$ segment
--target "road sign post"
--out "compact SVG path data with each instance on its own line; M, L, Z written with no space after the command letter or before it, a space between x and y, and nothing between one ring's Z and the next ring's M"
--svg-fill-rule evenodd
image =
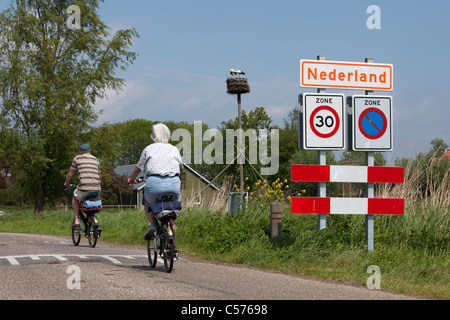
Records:
M374 250L374 215L367 215L365 220L366 220L365 228L366 238L366 243L367 251L370 252ZM366 198L374 198L374 183L366 183ZM374 166L374 156L373 151L367 151L366 154L366 166ZM381 128L381 129L377 127L380 132L375 135L379 136L383 135L388 125L384 118L383 120L385 126ZM358 127L363 131L369 130L362 125L363 119ZM373 95L373 91L367 89L365 92L366 96ZM374 63L372 58L366 58L365 62L370 64ZM373 125L375 120L368 121ZM364 118L368 118L367 113ZM370 101L369 99L366 100ZM383 134L380 133L383 132Z
M372 58L366 58L365 63L333 61L325 61L325 56L318 56L317 60L300 60L300 87L317 88L317 94L311 93L305 93L301 95L301 100L299 128L299 148L307 150L319 150L319 165L326 165L326 150L345 150L347 141L345 137L346 131L345 123L347 118L351 134L348 134L348 144L353 151L366 151L366 166L374 167L374 151L391 151L393 147L393 136L392 96L373 96L374 90L393 91L393 66L389 64L374 64ZM345 111L343 95L335 95L341 97L337 101L342 101L342 111L326 99L331 99L331 95L325 93L325 88L336 88L365 90L365 95L361 96L354 95L351 100L351 109L348 116ZM374 216L369 209L366 218L366 242L368 251L373 251L374 243ZM366 199L374 198L374 183L367 181L366 186ZM319 199L326 198L326 191L325 182L319 182ZM326 226L325 213L317 212L319 216L319 230ZM331 203L343 203L339 200L335 200ZM312 100L316 99L316 106ZM322 98L323 103L318 105Z

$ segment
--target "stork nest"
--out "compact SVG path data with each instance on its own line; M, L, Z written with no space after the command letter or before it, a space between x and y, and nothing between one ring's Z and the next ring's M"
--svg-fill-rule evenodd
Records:
M250 88L246 78L227 78L226 82L227 84L227 93L230 94L241 94L248 93L250 92Z

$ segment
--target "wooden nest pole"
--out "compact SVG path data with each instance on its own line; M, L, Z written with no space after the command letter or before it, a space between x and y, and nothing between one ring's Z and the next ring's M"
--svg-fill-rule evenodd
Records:
M241 94L250 93L250 88L248 83L247 78L239 78L241 77L235 78L231 77L226 79L227 87L227 94L236 94L238 103L238 121L239 125L238 142L238 154L242 154L244 151L242 137L241 111ZM240 184L239 191L244 192L243 164L241 162L240 167ZM242 156L244 159L246 157Z

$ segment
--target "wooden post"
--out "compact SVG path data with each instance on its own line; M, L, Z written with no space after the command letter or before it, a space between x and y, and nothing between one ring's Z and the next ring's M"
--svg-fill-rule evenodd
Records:
M271 239L280 238L282 233L282 207L281 203L274 203L270 204L271 221L270 228L270 237Z

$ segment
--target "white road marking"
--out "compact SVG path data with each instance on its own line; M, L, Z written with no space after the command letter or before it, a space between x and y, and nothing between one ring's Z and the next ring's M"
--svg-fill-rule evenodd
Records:
M4 258L7 258L5 259L9 261L11 265L19 265L19 263L14 257L8 256Z
M87 259L90 257L98 257L106 259L115 264L122 264L117 258L121 257L126 259L147 258L147 255L97 255L89 254L85 255L75 254L35 254L33 255L28 255L6 256L0 256L0 259L4 259L12 265L20 265L18 259L28 258L34 261L40 260L44 257L52 257L60 261L68 261L68 258L73 257L77 257L83 259Z
M108 260L109 260L115 264L121 264L121 262L120 261L116 259L111 257L112 256L104 255L100 256Z

